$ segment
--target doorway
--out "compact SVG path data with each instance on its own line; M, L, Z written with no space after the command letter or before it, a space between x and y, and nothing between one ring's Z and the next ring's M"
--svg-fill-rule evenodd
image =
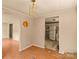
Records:
M13 24L6 23L2 23L2 38L8 38L12 39L13 37Z
M13 24L9 24L9 38L12 39L13 37Z
M54 18L56 17L52 18L49 18L45 20L45 48L47 48L53 50L59 51L59 20L57 18L59 17Z

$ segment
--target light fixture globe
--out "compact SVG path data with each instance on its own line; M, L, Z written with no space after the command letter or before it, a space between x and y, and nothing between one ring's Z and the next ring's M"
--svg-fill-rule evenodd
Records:
M35 0L31 0L33 3L37 1Z

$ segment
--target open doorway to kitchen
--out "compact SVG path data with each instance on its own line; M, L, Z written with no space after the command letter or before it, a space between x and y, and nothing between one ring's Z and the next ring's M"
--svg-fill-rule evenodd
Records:
M47 48L53 50L59 51L59 16L55 16L57 17L49 17L45 19L45 48Z

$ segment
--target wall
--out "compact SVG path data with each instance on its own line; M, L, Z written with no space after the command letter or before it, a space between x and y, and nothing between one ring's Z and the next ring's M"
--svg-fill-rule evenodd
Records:
M30 19L27 17L25 19L21 20L21 50L23 50L31 46L32 33L32 28ZM23 25L23 21L25 21L26 19L28 23L28 27L25 28Z
M76 30L77 31L76 25L77 27L76 23L77 25L76 18L76 9L66 9L68 10L64 10L58 13L52 13L55 15L59 15L59 20L60 22L59 27L60 25L59 30L59 45L60 43L59 47L60 45L59 51L60 53L69 52L76 52L77 51L77 47L76 46L77 40L76 35L77 37L76 33L77 34Z
M61 10L54 12L49 12L48 14L44 14L46 15L37 19L36 19L35 23L36 21L35 26L36 24L35 29L35 38L36 36L35 40L35 44L40 47L44 47L45 42L44 44L45 36L45 31L44 33L45 29L44 30L45 27L45 19L46 17L50 17L53 16L51 17L55 16L59 16L59 23L60 21L59 26L59 51L60 53L69 52L77 52L77 45L76 47L77 40L76 35L77 37L76 33L77 35L76 28L77 30L76 25L77 27L76 23L77 25L76 18L76 9L72 8L69 9Z
M33 42L34 44L32 45L39 47L44 48L45 43L44 45L45 33L45 22L44 18L39 17L41 18L37 19L35 19L34 22L34 30L33 34L34 32L33 36L34 38Z
M60 37L59 41L60 47L60 52L76 52L77 50L76 51L77 47L76 46L77 40L76 35L77 37L76 33L77 34L76 30L77 31L76 25L77 27L76 23L77 25L76 18L76 10L72 9L64 11L60 14L59 12L60 17L59 15L60 19L60 30L59 28L60 32L60 35L59 33Z
M32 44L30 44L31 38L30 34L31 36L30 32L31 34L30 27L32 25L29 24L29 27L28 28L24 28L23 26L23 22L24 20L28 20L28 21L30 24L30 21L27 16L26 18L23 14L22 16L22 13L18 13L12 10L13 11L10 10L9 12L5 12L7 11L9 10L4 11L3 13L3 17L2 24L5 23L9 24L13 24L13 39L19 41L20 49L19 47L20 51L25 49L26 48ZM8 33L7 36L9 36ZM3 37L4 39L4 36Z
M8 23L2 23L2 38L9 38L9 27Z
M19 24L20 26L20 21L17 20L19 19L14 16L4 13L3 12L3 17L2 24L6 23L7 24L13 24L13 39L19 41L20 39L20 27ZM9 34L7 34L7 38L9 38ZM7 29L7 28L6 27L6 29ZM18 30L17 31L17 29L18 29ZM4 39L4 36L3 37Z

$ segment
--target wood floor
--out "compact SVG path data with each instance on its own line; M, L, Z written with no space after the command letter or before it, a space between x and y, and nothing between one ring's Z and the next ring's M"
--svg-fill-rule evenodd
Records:
M26 49L20 52L20 58L23 59L76 59L76 54L70 55L70 56L66 54L62 54L64 55L58 53L58 52L47 49L40 48L32 46L32 47Z

